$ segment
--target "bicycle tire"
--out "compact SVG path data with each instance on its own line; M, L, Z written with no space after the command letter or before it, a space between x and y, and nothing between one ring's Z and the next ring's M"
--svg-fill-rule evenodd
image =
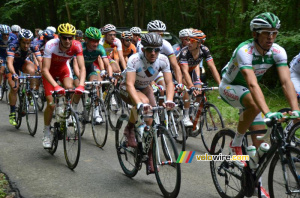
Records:
M168 123L170 132L173 137L177 143L181 144L181 150L184 151L185 151L186 145L186 141L187 137L185 127L183 121L182 121L180 113L176 110L174 110L173 113L169 113L168 118L169 119ZM173 114L173 117L170 115ZM177 130L177 135L176 133Z
M221 129L225 127L224 124L224 122L221 114L218 108L214 105L208 102L204 104L204 108L203 108L201 117L203 116L203 118L201 118L200 126L201 136L202 141L206 150L209 152L210 152L211 144L213 138L216 133ZM215 119L216 117L216 121Z
M294 124L291 128L288 134L288 136L286 142L293 146L298 147L299 149L300 145L300 122L298 122Z
M42 86L39 87L37 102L38 109L39 111L43 111L45 103L44 99L45 95L44 91Z
M64 124L63 130L64 128L64 136L63 140L64 148L64 153L65 157L68 167L72 170L76 167L79 161L80 156L81 144L81 136L79 123L77 115L74 110L70 107L70 116L64 122L60 122ZM73 148L75 149L74 154L74 155L71 153ZM68 120L72 119L71 120L71 121Z
M33 91L30 90L26 95L26 105L26 117L27 127L30 135L33 136L36 134L38 123L38 113L37 108L38 110L36 99L34 94ZM32 121L31 123L31 119L33 119ZM33 101L30 101L31 100Z
M24 114L23 110L25 109L23 105L25 104L24 101L25 101L25 97L21 91L18 91L18 105L16 107L16 122L18 124L14 127L17 129L19 129L21 125L22 121L22 116L23 118Z
M95 143L96 143L97 147L102 148L103 148L106 143L108 132L108 120L107 122L108 116L106 110L106 109L102 100L101 99L98 103L98 110L99 114L102 118L102 122L100 123L96 123L96 121L94 117L94 113L95 109L94 105L92 105L92 116L91 120L92 124L92 131ZM103 133L103 126L105 131Z
M179 193L181 184L181 172L180 163L177 163L178 154L173 137L166 129L166 128L162 126L158 126L158 138L154 137L153 146L153 160L155 175L158 184L161 191L165 197L177 197ZM170 179L166 177L172 176ZM162 150L164 152L158 152ZM160 163L158 157L159 155Z
M298 177L300 174L300 149L295 147L287 146L284 155L285 157L283 162L284 164L281 163L280 157L278 152L276 152L271 162L269 170L268 180L268 184L270 197L299 197L300 183ZM286 192L286 188L285 183L286 179L292 179L288 181L287 182L288 186L290 191L296 190L298 195L293 194L294 196ZM284 167L285 171L282 171ZM283 178L284 175L287 178ZM292 187L290 186L289 185L292 185Z
M6 86L6 81L5 80L7 79L3 79L2 87L1 92L0 102L1 101L2 101L4 97Z
M139 153L137 146L136 148L130 147L127 146L127 142L123 132L123 130L117 129L116 128L115 135L115 145L119 162L122 169L126 176L131 178L135 176L139 170L138 168L140 163L140 158L138 157L138 153Z
M226 169L234 172L242 178L243 171L242 169L236 166L233 162L224 160L225 161L210 161L210 168L213 181L219 195L224 198L233 198L231 197L237 198L244 197L243 193L242 184L242 179L240 181L238 178L232 177ZM228 155L230 151L229 150L229 145L235 135L235 132L229 129L223 129L216 133L212 141L211 150L211 155L218 155L221 153L224 155ZM224 148L224 144L228 146ZM234 187L230 185L237 185ZM233 182L230 181L232 178ZM224 180L221 179L226 179Z
M85 131L85 127L87 119L87 115L88 115L86 107L86 99L85 94L82 94L81 98L78 104L77 111L79 121L80 125L80 129L81 135L82 137Z
M108 114L108 118L109 124L112 130L115 130L117 118L118 116L118 112L122 113L122 102L120 105L119 101L122 99L116 98L118 97L117 93L116 95L114 90L112 93L109 92L106 97L106 105ZM111 101L112 101L112 97L114 97L116 104L113 105Z
M59 131L57 130L59 130L57 126L58 125L60 124L55 122L54 125L53 138L52 145L51 149L48 149L48 152L52 155L54 155L55 151L56 152L58 145L58 139L59 141L58 135Z

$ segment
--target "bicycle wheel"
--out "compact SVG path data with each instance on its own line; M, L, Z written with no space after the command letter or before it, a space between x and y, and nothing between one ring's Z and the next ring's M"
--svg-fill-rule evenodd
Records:
M243 170L237 166L231 161L211 161L210 164L211 173L214 184L220 196L224 198L234 197L236 198L243 197L242 178ZM235 132L229 129L223 129L214 136L211 147L211 154L216 155L221 154L226 155L230 154L229 147L230 143L235 136ZM226 145L226 147L223 146Z
M29 91L26 95L26 115L27 127L30 135L33 136L36 134L38 122L38 117L37 104L35 96L33 92L31 91Z
M86 122L88 118L87 116L88 114L89 109L86 109L86 104L87 100L86 99L86 95L84 94L82 94L81 98L78 104L77 111L79 122L81 135L82 137L85 131L85 128Z
M45 95L43 86L40 85L39 88L37 100L37 106L39 111L43 111L45 102Z
M224 128L224 124L222 116L220 112L216 106L208 102L204 104L204 107L202 111L201 120L200 124L201 136L204 146L209 153L210 151L211 146L212 138L213 140L215 134L221 129Z
M177 143L181 144L181 150L184 151L185 151L186 143L187 136L186 135L185 127L181 118L180 112L175 109L173 112L169 112L168 115L168 119L169 119L168 123L170 132L173 137Z
M115 94L115 91L114 91L111 93L109 92L106 97L105 100L106 100L106 104L108 115L108 119L110 127L114 130L115 129L117 120L120 115L122 111L122 100L119 96L119 94Z
M81 147L81 139L79 123L77 115L72 108L68 111L70 111L70 115L65 122L61 122L60 124L65 124L63 125L64 133L64 137L63 141L64 145L64 152L66 161L69 168L73 170L77 165L79 160Z
M16 106L16 120L17 126L16 124L15 128L19 129L21 125L22 121L22 117L26 114L25 111L25 97L19 90L18 95L18 102Z
M138 169L140 162L139 158L138 157L138 148L135 148L127 146L127 142L126 138L123 133L124 129L124 127L120 129L115 131L115 143L118 159L121 167L126 176L130 177L130 178L134 177L137 173L139 169Z
M3 79L2 87L1 92L1 94L0 101L2 101L4 97L6 86L6 79Z
M58 131L60 127L59 128L59 124L60 123L56 122L55 121L54 126L52 129L53 129L53 138L52 145L51 149L48 149L48 152L52 155L54 155L55 151L56 152L58 145L58 139L59 141L58 135L59 131Z
M175 197L179 194L181 182L181 172L180 163L177 163L178 153L173 138L170 134L166 129L166 128L162 126L158 126L158 138L154 137L153 146L153 161L156 179L158 184L161 191L165 197Z
M96 145L100 148L104 147L105 144L107 139L108 131L108 124L107 119L108 115L107 114L106 109L102 100L101 99L98 103L98 105L97 109L95 108L92 109L92 129L93 135ZM96 122L96 118L94 117L96 113L96 109L98 112L97 114L102 118L102 121L99 123ZM93 107L95 106L93 105L92 105Z
M288 134L288 136L286 142L293 146L298 147L299 149L300 145L300 122L298 122L292 126Z
M270 197L300 197L300 183L299 179L300 171L300 150L295 147L286 147L285 155L284 153L283 158L281 160L278 151L273 158L269 168L268 183Z

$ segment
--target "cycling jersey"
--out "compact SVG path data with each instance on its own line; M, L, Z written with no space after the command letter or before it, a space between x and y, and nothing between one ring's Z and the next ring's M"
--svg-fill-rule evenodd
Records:
M36 43L31 42L31 44L28 50L29 51L25 51L21 50L20 45L18 40L14 40L10 43L9 44L7 50L7 56L9 57L13 57L14 59L13 65L17 73L21 69L26 60L29 60L30 56L34 53L36 57L40 57L41 55L38 45L34 44Z
M239 45L233 53L233 55L226 67L226 73L224 73L222 81L229 84L238 85L242 85L246 87L248 86L241 72L242 69L253 69L258 81L259 81L267 70L274 64L278 67L283 66L287 66L287 56L286 52L282 47L275 43L272 46L268 52L263 56L259 54L255 47L254 39L249 39Z
M115 38L112 44L107 43L107 40L106 42L105 37L103 37L100 41L100 43L104 48L106 52L107 56L112 56L113 49L116 47L117 49L117 51L121 51L122 49L122 45L121 41L117 38Z
M295 73L300 74L300 52L298 55L294 57L292 61L290 63L290 71L291 73Z
M201 61L205 58L207 62L212 61L213 59L208 48L205 46L201 44L199 52L199 56L195 59L193 57L192 53L188 50L188 46L184 47L180 52L178 56L178 60L179 64L184 65L184 64L186 65L187 64L189 68L189 72L193 71L197 65L199 65Z
M137 53L138 52L142 52L141 48L142 48L141 40L139 39L135 46L136 46Z
M1 34L0 41L0 59L4 60L3 61L2 65L1 63L0 66L4 66L6 65L7 49L7 48L10 42L11 43L14 39L15 41L15 36L14 38L11 34L13 33L11 33L10 32L9 37L7 41L2 40L2 36Z
M122 43L122 47L123 55L124 57L128 57L128 59L131 55L136 53L137 52L136 49L135 45L131 43L129 47L127 49ZM116 48L114 48L113 54L113 58L115 59L119 59L118 53Z
M39 46L39 50L40 50L42 57L44 55L45 45L45 41L43 40L36 40L32 42L36 43L35 44Z
M124 85L126 82L126 73L129 72L136 72L135 88L141 90L145 88L156 78L160 71L165 72L171 72L170 69L170 64L168 59L165 55L161 54L159 54L157 60L153 63L152 64L147 61L143 53L136 53L129 58L127 64L127 68L123 71L122 76L123 74L124 79L122 83Z

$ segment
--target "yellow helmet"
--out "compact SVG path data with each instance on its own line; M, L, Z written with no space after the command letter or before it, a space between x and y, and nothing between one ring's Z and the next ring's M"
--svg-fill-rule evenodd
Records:
M58 27L58 33L61 34L65 34L74 35L75 37L76 33L76 28L72 25L68 23L62 23L64 24L60 24Z

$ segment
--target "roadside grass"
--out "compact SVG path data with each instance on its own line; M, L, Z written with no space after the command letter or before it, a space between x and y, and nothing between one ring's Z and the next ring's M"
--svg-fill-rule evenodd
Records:
M225 127L231 128L235 130L236 130L237 124L239 117L239 110L235 108L232 107L222 100L220 97L218 90L213 91L207 92L208 101L214 104L220 111L222 116L225 123ZM282 91L281 87L268 88L262 84L260 84L260 86L265 97L266 102L268 106L270 109L270 111L275 112L283 108L289 107L289 105ZM209 82L209 86L218 86L213 82Z
M6 179L5 175L2 173L0 173L0 198L5 198L7 196L7 192L9 188L9 184L7 180Z

